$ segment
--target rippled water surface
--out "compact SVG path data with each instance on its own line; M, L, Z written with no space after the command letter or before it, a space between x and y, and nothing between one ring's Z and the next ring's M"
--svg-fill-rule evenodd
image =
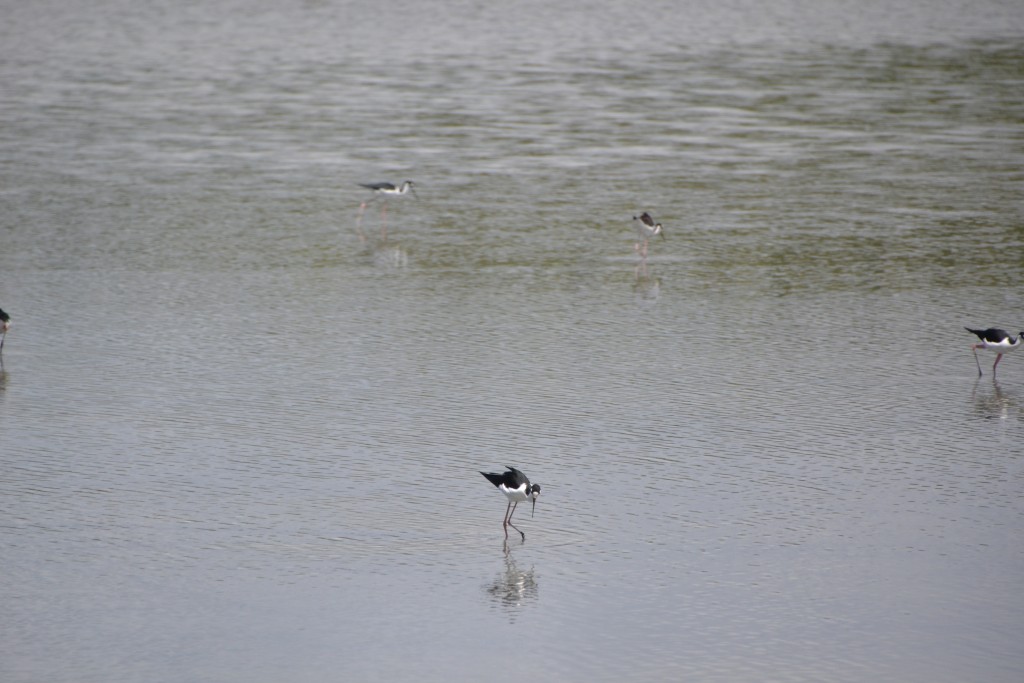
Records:
M12 318L0 374L0 679L11 682L552 680L557 681L1020 681L1024 676L1024 354L1006 356L994 380L988 353L979 379L965 326L1024 329L1024 8L1011 2L591 2L271 3L232 1L209 3L7 3L0 38L0 303ZM544 487L533 518L523 506L514 517L527 539L503 541L504 498L477 473L515 465ZM359 182L415 180L417 195L369 204ZM646 210L666 226L642 261L630 218Z

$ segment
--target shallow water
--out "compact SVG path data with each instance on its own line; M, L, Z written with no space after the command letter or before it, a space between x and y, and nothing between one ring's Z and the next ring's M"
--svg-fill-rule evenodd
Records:
M963 325L1020 328L1024 319L1024 171L1024 12L1011 3L778 3L602 3L583 12L552 4L399 3L386 13L343 2L153 5L110 2L80 9L37 3L9 8L0 43L0 304L13 318L0 373L0 550L0 678L6 681L102 681L543 680L1018 681L1024 673L1022 519L1024 358L1007 355L994 382L988 353L979 379ZM515 513L527 540L502 543L504 500L477 472L519 466L544 489L535 514ZM379 202L360 215L361 182L416 180L418 195L389 201L383 240ZM631 217L647 209L667 228L644 263L636 256Z

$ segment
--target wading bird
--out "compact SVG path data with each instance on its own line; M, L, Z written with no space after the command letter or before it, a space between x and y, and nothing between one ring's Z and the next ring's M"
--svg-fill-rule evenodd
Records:
M381 222L381 232L383 240L387 239L386 223L387 201L388 196L401 196L411 192L415 197L414 181L406 180L399 186L385 182L358 185L369 190L374 194L369 198L361 203L357 222L357 226L361 239L366 239L361 227L363 214L368 204L378 199L382 199Z
M10 316L0 308L0 355L2 355L3 346L7 332L11 326Z
M508 465L505 473L480 473L486 478L504 494L509 501L503 521L503 527L505 531L505 538L508 538L507 526L511 526L522 535L522 540L525 540L525 534L511 523L511 519L519 502L531 500L535 511L535 502L542 488L537 484L531 485L527 477L519 470Z
M640 253L642 257L646 260L649 240L656 235L660 235L664 239L663 227L660 223L656 223L649 213L645 212L638 217L634 216L633 218L637 232L642 241L637 243L634 247L634 250Z
M992 369L994 378L996 373L996 369L1003 355L1024 345L1024 331L1015 338L1003 329L990 328L983 330L965 328L966 330L974 334L980 339L981 343L971 345L974 353L979 373L979 377L983 375L977 355L978 348L995 352L997 356Z

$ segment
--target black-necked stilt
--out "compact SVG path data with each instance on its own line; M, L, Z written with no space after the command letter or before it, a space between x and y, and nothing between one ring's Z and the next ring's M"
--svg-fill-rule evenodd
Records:
M979 378L983 374L976 353L977 349L989 350L998 354L993 365L993 377L995 377L996 369L1003 355L1024 345L1024 331L1015 338L1003 329L990 328L983 330L964 328L966 330L974 334L982 341L978 344L972 344L972 349L974 353L979 373Z
M362 202L360 208L357 224L361 239L365 239L361 226L362 215L369 203L379 198L383 198L381 216L382 225L381 230L383 239L387 239L386 229L387 197L392 196L400 196L411 192L415 197L414 185L413 181L408 180L397 186L388 182L384 182L358 185L369 190L374 194L371 198Z
M0 308L0 354L2 354L3 346L7 332L11 326L10 316Z
M503 522L506 540L508 536L507 526L510 526L521 534L523 540L525 540L525 534L511 523L511 518L519 502L532 500L534 511L536 500L540 493L541 488L538 484L531 485L527 477L519 470L508 465L505 473L480 473L500 490L508 499L508 504Z
M642 241L637 243L634 247L635 251L640 252L643 258L646 258L647 254L649 240L656 235L660 235L664 239L663 227L660 223L656 223L648 212L643 212L640 217L634 216L633 219L638 233Z

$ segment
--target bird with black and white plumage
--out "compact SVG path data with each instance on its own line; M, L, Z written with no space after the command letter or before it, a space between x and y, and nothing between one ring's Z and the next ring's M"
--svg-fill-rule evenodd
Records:
M1004 354L1024 346L1024 330L1015 337L1004 330L996 328L990 328L982 330L964 327L964 329L979 337L980 343L972 344L972 350L975 356L979 377L983 374L977 355L977 349L981 349L996 352L997 356L992 369L994 378L996 373L996 368Z
M11 328L11 320L9 315L0 308L0 354L2 354L3 347L5 340L7 331Z
M363 213L369 204L379 198L383 198L381 213L381 231L382 237L385 241L387 237L386 221L387 207L386 199L390 196L402 196L408 194L416 195L414 188L415 182L407 180L397 186L391 182L362 183L358 186L368 189L373 193L371 197L361 203L357 223L357 227L361 239L365 239L361 226Z
M664 239L665 237L662 224L655 222L651 215L647 212L643 212L639 217L635 216L633 218L635 227L641 241L634 245L634 250L640 253L643 258L647 256L649 240L658 234Z
M526 475L514 467L506 466L507 471L500 473L493 473L479 472L505 495L508 500L508 504L503 522L506 540L508 536L508 525L521 534L522 540L525 540L525 534L512 523L511 519L519 502L531 500L533 505L532 516L535 511L536 498L540 495L541 487L537 484L532 485Z
M375 196L384 195L403 195L409 192L416 193L412 190L415 184L412 180L406 180L399 187L389 182L382 182L366 184L359 183L360 186L372 191Z

